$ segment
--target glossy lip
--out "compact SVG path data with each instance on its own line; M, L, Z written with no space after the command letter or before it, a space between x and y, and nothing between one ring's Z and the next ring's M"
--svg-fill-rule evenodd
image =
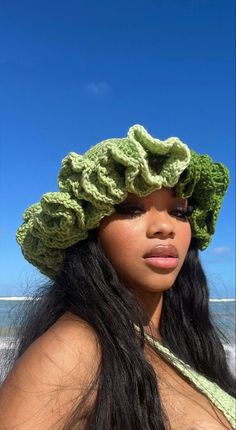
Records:
M170 244L166 245L160 244L153 248L147 253L143 257L146 263L150 266L159 268L170 269L177 267L179 259L179 255L177 250L175 246Z
M170 244L165 244L167 245L162 244L158 244L145 254L143 258L158 257L168 258L166 257L174 258L178 258L179 256L177 248L174 245Z

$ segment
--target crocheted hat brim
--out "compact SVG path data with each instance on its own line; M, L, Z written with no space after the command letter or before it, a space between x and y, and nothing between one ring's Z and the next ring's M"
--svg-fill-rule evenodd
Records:
M200 249L206 248L211 239L224 194L229 181L229 174L225 166L219 163L215 163L206 155L198 155L190 149L176 137L163 141L151 137L141 125L135 125L129 129L128 137L123 139L108 139L94 146L83 155L72 152L62 161L62 167L58 178L59 192L53 192L43 195L41 201L27 209L23 215L24 223L18 230L16 236L25 258L50 278L54 278L59 273L66 249L81 240L86 238L89 230L96 228L104 217L114 213L114 205L124 202L129 192L140 196L145 196L157 189L164 187L175 187L177 196L190 198L194 209L190 219L192 231L192 236L196 238Z

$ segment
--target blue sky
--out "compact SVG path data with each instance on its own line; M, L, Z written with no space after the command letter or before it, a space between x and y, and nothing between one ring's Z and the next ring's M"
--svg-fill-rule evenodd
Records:
M234 124L234 0L134 0L106 1L85 0L52 1L1 0L0 29L1 44L0 53L0 115L1 163L0 167L1 195L1 221L0 234L1 240L0 295L22 295L28 287L32 288L42 280L42 276L24 260L15 239L15 231L22 221L22 213L27 206L38 201L44 192L57 190L56 180L62 158L70 151L82 153L90 146L105 138L125 136L129 127L136 123L142 124L153 135L161 139L176 135L197 152L210 154L214 160L226 163L231 173L231 181L218 222L215 236L208 249L200 254L208 277L212 296L235 297L235 245Z

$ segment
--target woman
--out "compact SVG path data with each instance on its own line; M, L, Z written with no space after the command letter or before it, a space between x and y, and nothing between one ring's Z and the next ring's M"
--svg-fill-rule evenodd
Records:
M220 339L209 312L209 297L206 278L198 258L198 249L205 249L212 237L222 200L228 184L228 171L222 164L214 163L209 156L197 154L175 137L162 141L151 137L141 125L131 126L126 139L111 139L101 142L81 156L72 152L63 160L59 178L59 192L45 194L40 202L30 207L24 214L24 223L17 232L17 239L26 258L51 280L37 295L25 318L20 332L15 364L2 386L0 397L1 419L0 429L30 429L149 430L232 429L235 423L234 408L234 386Z

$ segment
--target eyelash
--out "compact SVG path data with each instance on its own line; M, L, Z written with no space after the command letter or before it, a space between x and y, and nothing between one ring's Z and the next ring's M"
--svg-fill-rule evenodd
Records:
M171 212L171 213L176 215L178 217L182 219L186 219L187 218L191 216L189 215L191 215L193 211L193 207L192 206L188 206L187 209L179 208L178 207L172 211Z
M141 206L133 204L127 204L125 205L115 205L116 213L120 214L121 215L125 215L131 217L135 217L140 215L145 212L145 209ZM187 209L183 209L182 207L176 207L175 209L170 212L170 214L175 216L176 217L181 219L185 219L189 217L192 213L194 208L193 207L189 205Z

